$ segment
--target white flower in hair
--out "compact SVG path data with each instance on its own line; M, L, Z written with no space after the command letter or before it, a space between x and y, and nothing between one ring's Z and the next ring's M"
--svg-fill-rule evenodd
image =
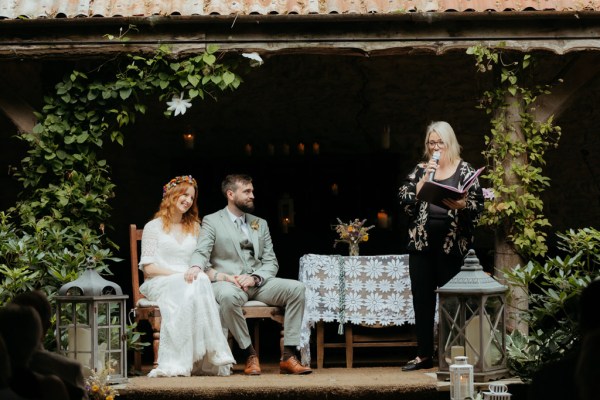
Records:
M183 96L184 96L183 92L178 96L174 95L171 101L166 103L169 107L168 106L167 110L174 112L174 117L180 114L183 115L192 105L189 99L184 99Z
M242 53L242 56L247 58L251 60L250 65L251 66L253 67L262 65L264 62L263 60L258 53L254 52L250 53Z

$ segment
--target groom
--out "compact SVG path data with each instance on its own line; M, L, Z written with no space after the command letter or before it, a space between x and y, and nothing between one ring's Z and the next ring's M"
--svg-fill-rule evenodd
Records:
M305 289L302 283L294 280L277 278L278 265L268 227L266 221L251 214L254 210L254 198L252 178L246 175L228 175L222 183L221 189L227 200L227 205L224 209L204 217L198 245L192 257L189 273L195 277L202 270L207 271L212 269L213 289L216 299L220 306L224 325L229 329L243 353L246 362L244 371L245 375L260 375L261 371L258 356L252 344L247 324L242 311L242 305L249 300L258 300L270 305L285 307L284 336L284 348L280 365L280 374L309 374L313 370L302 365L295 354L300 341L300 329L305 303Z

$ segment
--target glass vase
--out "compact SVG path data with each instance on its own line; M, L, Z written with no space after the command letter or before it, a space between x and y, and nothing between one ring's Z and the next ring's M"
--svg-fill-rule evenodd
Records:
M359 244L357 243L350 242L349 245L349 256L359 256Z

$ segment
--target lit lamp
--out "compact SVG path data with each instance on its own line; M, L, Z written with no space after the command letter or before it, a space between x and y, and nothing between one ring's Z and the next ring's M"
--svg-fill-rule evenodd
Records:
M318 142L314 142L312 145L313 153L315 155L319 155L320 151L320 144Z
M445 285L438 289L439 299L439 345L438 349L439 361L438 380L445 380L449 378L449 365L454 363L453 357L466 356L473 369L474 382L483 382L508 376L506 347L505 294L509 289L484 272L474 251L470 249L460 272Z
M388 213L384 210L380 210L377 214L377 224L379 228L386 229L389 227L389 217Z
M449 369L450 373L450 400L463 400L467 398L472 399L474 390L473 371L473 366L467 363L467 356L457 356L454 364L450 365Z
M289 227L294 227L294 202L288 193L284 193L280 198L278 203L278 216L281 223L282 233L287 234L289 230Z
M127 363L125 317L125 311L127 295L123 295L121 288L117 285L102 278L93 267L95 262L92 258L88 258L86 270L74 281L63 285L58 291L56 311L57 331L57 351L61 354L80 361L87 371L92 370L98 373L102 372L105 368L109 368L108 377L108 383L120 383L127 382Z
M339 187L337 183L333 183L331 186L331 193L335 196L337 196L339 193Z
M190 150L194 149L195 141L195 134L192 132L188 132L183 134L183 139L185 148Z

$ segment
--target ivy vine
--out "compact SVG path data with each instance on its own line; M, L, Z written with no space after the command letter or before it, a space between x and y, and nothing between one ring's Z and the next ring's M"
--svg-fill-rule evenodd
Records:
M482 153L487 160L488 168L484 176L490 183L494 198L488 198L480 224L500 230L501 235L512 244L516 251L524 257L545 255L547 249L545 229L549 227L550 223L543 213L543 202L541 195L550 184L549 178L542 173L546 163L544 157L547 150L557 146L561 133L561 128L554 124L553 116L544 121L537 121L534 115L536 101L539 96L549 93L550 85L528 85L523 82L530 82L534 60L530 54L511 54L503 52L501 48L490 48L480 45L468 48L467 53L475 56L477 69L482 73L494 73L494 81L493 89L485 91L479 107L491 116L491 130L485 137L486 148Z
M27 143L28 151L16 176L24 188L15 206L0 213L0 305L6 303L17 293L35 288L42 289L52 298L59 286L77 278L88 257L93 257L98 272L109 273L108 262L117 260L112 253L118 248L105 233L111 213L110 200L115 196L110 168L101 153L108 141L124 145L125 128L146 112L146 101L177 99L191 102L217 97L220 92L237 89L242 82L241 74L249 66L240 56L218 52L218 46L209 45L203 53L184 59L173 59L167 45L160 45L153 55L128 54L104 64L90 73L74 70L66 75L44 99L43 109L35 114L38 122L31 132L20 133L18 137ZM164 110L167 117L172 116L172 108ZM126 42L122 32L117 39ZM255 55L250 63L257 64Z

